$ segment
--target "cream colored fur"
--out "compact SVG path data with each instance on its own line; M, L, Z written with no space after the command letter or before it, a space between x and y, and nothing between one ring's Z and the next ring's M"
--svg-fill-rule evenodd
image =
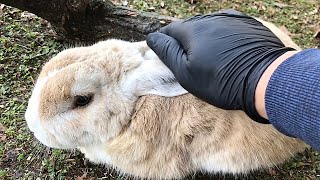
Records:
M241 111L228 111L217 108L206 103L187 93L176 81L171 73L148 47L145 42L131 43L118 40L108 40L89 47L74 48L66 50L58 54L45 65L38 79L29 102L26 117L29 128L41 142L50 147L67 149L78 148L93 162L107 164L117 168L120 172L130 174L136 177L163 179L181 178L196 171L204 171L212 173L246 173L252 170L274 166L285 161L298 152L303 151L306 145L299 140L287 137L278 132L270 125L259 124L253 121ZM88 106L73 108L75 95L93 94L93 101ZM286 45L298 48L289 37L270 23L264 22Z

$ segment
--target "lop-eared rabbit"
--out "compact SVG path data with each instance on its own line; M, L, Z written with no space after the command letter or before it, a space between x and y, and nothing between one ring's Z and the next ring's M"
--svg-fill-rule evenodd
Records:
M242 111L230 110L223 110L208 104L189 94L178 84L170 70L161 62L152 50L143 42L132 43L113 39L100 42L88 47L78 47L65 50L54 57L44 66L39 76L32 93L25 116L29 127L39 141L52 148L69 149L79 149L91 162L106 164L117 168L120 172L143 178L160 179L169 179L182 178L197 171L213 173L220 173L243 174L257 169L271 167L283 162L291 157L296 153L304 150L306 146L302 141L283 135L270 125L259 124L253 121ZM288 36L272 24L261 21L268 27L288 46L299 49Z

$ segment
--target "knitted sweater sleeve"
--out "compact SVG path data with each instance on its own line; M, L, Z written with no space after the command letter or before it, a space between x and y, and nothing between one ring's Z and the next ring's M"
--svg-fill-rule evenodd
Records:
M278 67L272 75L267 87L265 99L267 115L271 124L281 132L287 135L301 139L316 149L320 151L320 49L307 49L296 54L285 61Z

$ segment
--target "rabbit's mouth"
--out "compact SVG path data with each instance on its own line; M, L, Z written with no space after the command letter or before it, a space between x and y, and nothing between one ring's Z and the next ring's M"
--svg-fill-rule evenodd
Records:
M56 148L65 149L69 149L58 141L54 135L49 133L50 132L45 130L43 126L37 112L34 112L38 109L38 105L37 101L34 101L35 96L30 99L32 106L29 105L25 114L25 118L29 129L40 142L45 145L49 147Z
M49 147L54 148L60 148L56 146L57 142L53 143L52 144L52 139L54 138L48 138L48 134L47 136L46 133L37 131L35 133L34 131L34 136L43 144ZM54 144L56 145L53 145Z
M62 149L73 149L76 147L70 147L70 145L65 145L64 143L60 142L58 138L53 134L50 133L50 131L46 130L41 127L33 131L34 136L43 144L46 146L53 148Z

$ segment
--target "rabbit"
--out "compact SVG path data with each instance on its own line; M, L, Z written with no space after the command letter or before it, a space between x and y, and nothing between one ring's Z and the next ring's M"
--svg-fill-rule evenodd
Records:
M145 42L130 42L114 39L110 39L85 47L79 47L67 49L59 53L44 65L32 92L25 115L28 127L39 141L48 147L63 149L79 149L90 161L115 167L119 172L139 178L158 179L179 179L196 172L243 174L259 169L271 167L283 162L292 157L295 153L303 151L307 146L304 142L281 134L272 125L255 123L241 110L225 110L212 106L190 94L177 82L172 73L158 58ZM299 47L293 43L289 37L271 24L264 22L277 36L282 38L287 46Z

